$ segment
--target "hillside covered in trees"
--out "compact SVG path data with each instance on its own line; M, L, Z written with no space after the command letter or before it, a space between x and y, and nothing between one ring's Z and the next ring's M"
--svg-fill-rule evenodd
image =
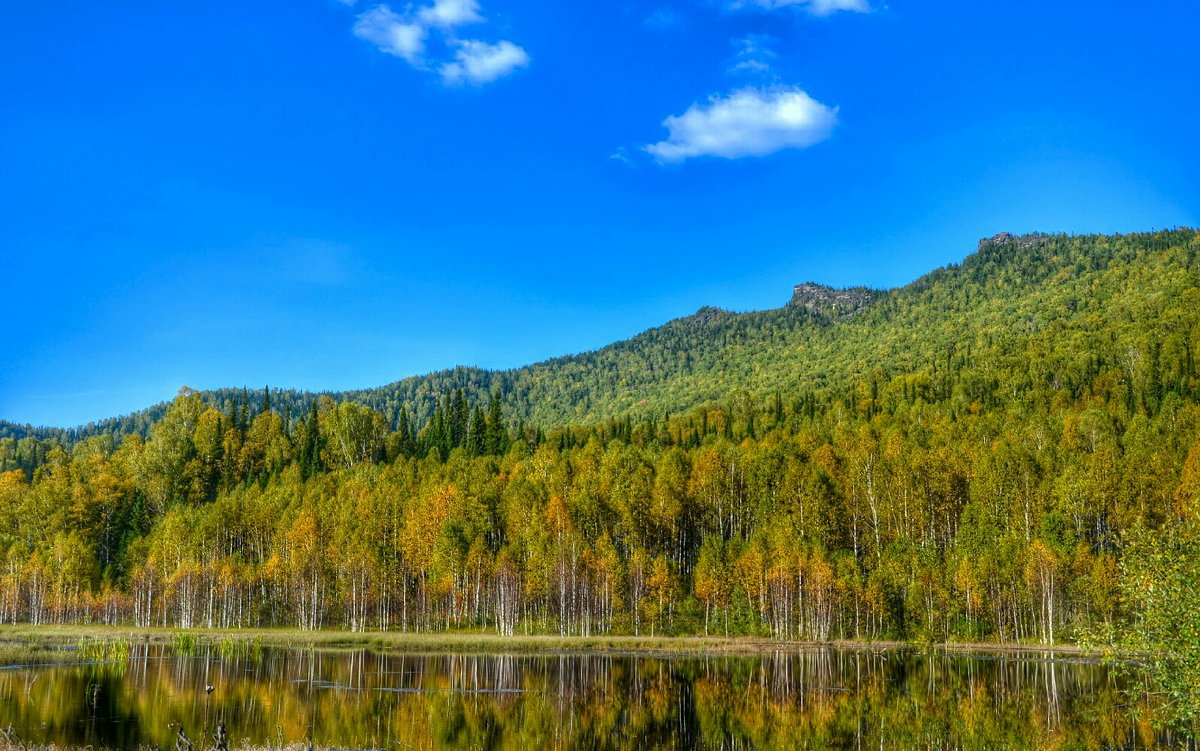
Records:
M0 621L99 621L191 627L284 624L368 629L770 634L793 638L903 638L1057 642L1083 633L1138 633L1146 641L1165 637L1135 615L1147 577L1181 576L1160 551L1194 551L1200 495L1200 234L1178 230L1131 236L996 236L964 261L894 291L836 291L805 283L781 309L739 315L711 308L600 350L502 373L459 368L361 392L318 396L279 391L181 392L171 405L125 420L59 435L7 426L0 457Z
M497 394L508 418L549 428L627 418L640 419L747 396L766 397L778 391L793 399L842 397L851 390L905 374L925 373L944 390L951 375L971 393L997 403L1003 398L973 373L1030 390L1038 379L1068 378L1074 391L1099 368L1146 349L1148 335L1161 335L1157 345L1181 349L1152 363L1167 368L1163 376L1187 379L1195 368L1193 342L1187 338L1184 311L1195 309L1196 233L1190 229L1129 236L996 236L986 240L960 265L939 269L904 287L888 291L836 290L813 283L798 284L790 301L782 308L741 314L710 307L593 352L562 357L504 372L461 366L372 389L324 394L274 389L269 396L281 414L301 415L320 397L358 403L380 412L393 430L399 428L402 416L421 425L432 417L440 398L461 388L473 403L486 403ZM137 413L71 429L19 426L0 420L0 438L52 440L66 445L94 435L148 434L150 425L165 413L167 403ZM223 412L262 398L263 392L242 387L201 392L205 402ZM1148 358L1136 367L1138 378L1152 377ZM1040 371L1028 372L1031 359Z

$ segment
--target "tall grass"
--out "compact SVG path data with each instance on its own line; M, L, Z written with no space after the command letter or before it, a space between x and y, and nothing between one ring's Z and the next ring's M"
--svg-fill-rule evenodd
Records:
M192 656L196 654L198 646L198 640L195 634L187 632L182 632L175 634L172 644L173 650L176 655L185 656Z
M103 639L83 637L76 643L76 654L79 659L100 662L125 662L129 659L131 648L130 639L124 638Z
M229 659L234 657L260 659L262 656L264 644L261 635L256 635L253 640L237 639L227 636L220 639L216 646L218 654L223 658Z

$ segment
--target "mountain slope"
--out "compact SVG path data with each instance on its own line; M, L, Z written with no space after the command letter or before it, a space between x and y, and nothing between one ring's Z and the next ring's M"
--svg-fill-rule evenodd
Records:
M863 290L837 291L810 284L797 286L795 299L783 308L740 314L709 308L601 349L502 372L461 368L403 380L385 387L343 394L391 415L404 403L421 408L450 388L463 388L478 398L498 388L510 413L543 425L679 411L744 392L760 398L778 391L790 398L802 394L845 395L865 383L903 374L925 374L932 388L948 386L938 378L964 373L966 398L996 402L1039 387L1085 382L1098 369L1115 367L1138 379L1156 378L1174 386L1195 375L1194 349L1200 341L1199 240L1193 230L1122 236L994 236L960 265L939 269L902 288L881 292ZM832 303L839 293L847 299L841 310ZM990 373L985 382L974 378L975 371Z
M336 401L352 400L381 411L394 427L404 406L420 425L430 416L438 398L460 387L471 401L486 402L492 392L499 392L507 415L546 427L683 411L702 404L779 393L789 400L807 395L842 399L899 375L918 376L930 399L959 395L968 402L1002 403L1043 388L1082 387L1104 369L1113 369L1142 384L1154 379L1154 388L1189 388L1196 375L1194 351L1200 344L1198 238L1196 231L1186 229L1124 236L1000 235L987 239L961 263L933 271L907 286L887 291L835 290L812 283L797 285L792 300L782 308L740 314L709 307L604 348L505 371L460 367L405 379L377 388L330 394ZM143 432L164 407L159 405L147 411L85 427L80 434ZM274 405L299 415L316 394L279 390L271 396ZM223 411L242 391L224 388L204 395Z

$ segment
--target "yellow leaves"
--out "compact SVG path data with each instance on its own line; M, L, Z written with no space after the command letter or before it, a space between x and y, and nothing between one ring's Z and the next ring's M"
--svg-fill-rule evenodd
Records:
M320 538L320 531L316 514L310 508L303 508L287 530L285 537L292 559L296 565L303 566L312 562L321 553Z
M265 579L278 582L287 580L289 572L288 568L278 553L272 553L262 567L262 572Z
M1070 451L1075 452L1081 451L1083 447L1082 432L1080 428L1082 419L1080 414L1073 412L1067 412L1063 417L1062 440L1065 448Z
M833 446L829 443L824 443L815 450L812 456L812 462L829 476L834 477L838 476L839 459Z
M661 554L653 560L647 582L651 595L660 601L673 599L678 593L678 580L672 567L665 557Z
M223 437L222 433L223 417L218 411L212 408L208 408L201 414L197 420L192 439L197 453L203 463L211 463L216 461L221 452Z
M239 579L239 573L233 562L228 559L223 559L216 565L216 580L218 584L225 588L233 587Z
M765 593L766 581L766 557L764 552L758 544L750 543L738 558L734 566L734 573L740 587L753 602L760 602Z
M818 548L812 552L807 562L806 568L808 580L812 589L821 591L832 589L834 581L834 572L824 552Z
M350 402L344 402L335 406L325 402L320 417L320 430L327 443L323 453L329 466L349 467L361 462L374 459L382 448L388 425L381 414L366 407Z
M23 470L14 470L9 472L0 473L0 518L7 519L9 528L6 532L0 532L0 542L13 528L18 518L18 511L29 488Z
M402 548L407 565L413 572L426 572L432 566L436 542L444 524L449 518L460 497L459 489L455 485L438 486L426 498L419 498L408 505L402 539Z
M43 577L46 573L46 566L41 551L35 550L28 557L23 568L25 579L33 579Z
M1053 580L1059 564L1058 556L1041 539L1035 539L1028 547L1026 551L1025 576L1027 583L1032 587L1047 587Z
M712 536L703 543L694 573L693 589L696 596L707 602L724 605L730 593L729 573L724 560L723 544Z
M1200 441L1197 441L1190 450L1183 465L1180 482L1175 493L1175 514L1181 519L1190 518L1195 521L1200 521Z
M0 473L0 492L10 492L16 489L29 486L25 478L25 472L21 470L13 470L6 472Z
M180 566L170 573L166 580L167 592L171 594L175 593L182 587L194 587L196 580L202 575L202 568L197 564L192 563Z
M562 544L563 540L574 533L574 528L569 511L563 498L556 494L551 498L546 510L546 517L548 526L558 542Z
M712 431L717 434L725 434L729 428L728 423L729 418L723 409L712 408L708 410L705 416L705 420Z
M981 588L978 583L973 566L969 557L963 556L960 560L954 574L954 585L962 595L970 613L976 611L981 607L982 597Z
M686 498L689 469L686 456L679 448L672 448L665 453L656 466L651 517L655 524L664 529L674 531L682 514Z
M281 470L290 457L290 448L288 440L283 431L282 419L278 413L269 410L256 416L247 432L242 452L242 467L253 474L273 473Z

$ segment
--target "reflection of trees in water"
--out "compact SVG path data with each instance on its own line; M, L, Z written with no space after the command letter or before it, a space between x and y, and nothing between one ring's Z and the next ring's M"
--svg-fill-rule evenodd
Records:
M560 749L773 748L1040 748L1070 745L1092 748L1134 748L1170 741L1131 719L1118 684L1109 671L1090 663L1028 656L967 656L941 652L808 650L749 657L641 658L618 655L381 655L359 650L340 652L264 650L258 653L173 658L157 647L138 646L127 665L62 667L0 673L0 721L12 723L29 740L128 747L153 741L167 748L179 723L194 740L209 741L218 721L225 721L232 743L313 740L319 744L400 748Z

